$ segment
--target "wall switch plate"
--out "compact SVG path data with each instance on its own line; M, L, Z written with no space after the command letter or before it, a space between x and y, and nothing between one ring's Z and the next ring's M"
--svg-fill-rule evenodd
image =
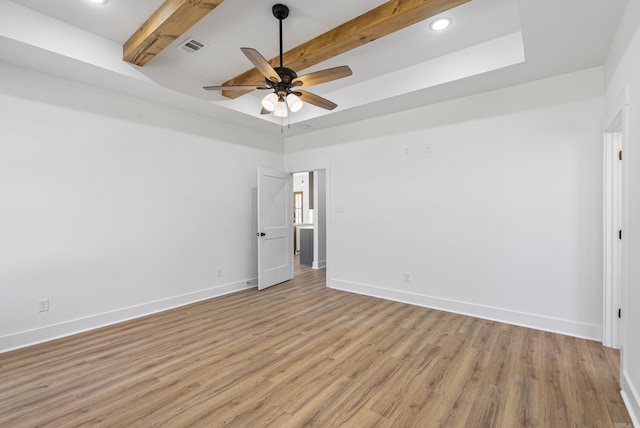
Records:
M403 278L404 276L404 282L411 282L411 274L406 272L405 271Z
M47 297L46 299L42 299L38 301L38 312L44 312L49 311L49 300Z
M216 271L216 276L218 277L222 277L223 273L223 272L222 268L218 268Z

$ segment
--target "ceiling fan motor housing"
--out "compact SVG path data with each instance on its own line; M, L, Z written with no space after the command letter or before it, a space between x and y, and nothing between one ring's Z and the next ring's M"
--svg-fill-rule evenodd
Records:
M272 88L280 95L285 95L291 93L292 83L297 77L297 74L292 70L286 67L274 67L274 69L278 74L281 80L280 82L273 82L265 78L266 85Z
M275 4L272 8L272 12L274 16L275 17L279 20L282 20L287 18L289 14L289 9L286 5L280 4Z

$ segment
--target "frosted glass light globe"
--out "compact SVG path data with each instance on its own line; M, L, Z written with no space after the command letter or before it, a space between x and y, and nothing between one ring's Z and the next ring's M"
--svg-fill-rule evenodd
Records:
M289 94L287 97L286 101L289 108L292 112L296 112L300 110L303 106L303 102L302 101L299 97L294 94Z
M275 110L277 102L278 102L278 97L276 93L272 92L267 95L263 98L261 103L262 105L267 111L272 112Z

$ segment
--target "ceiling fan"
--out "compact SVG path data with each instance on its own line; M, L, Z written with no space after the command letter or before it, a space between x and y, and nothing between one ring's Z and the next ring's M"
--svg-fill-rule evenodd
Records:
M204 90L219 90L249 92L255 90L268 90L272 91L262 99L262 107L261 114L273 113L277 117L287 117L289 112L298 112L302 107L304 102L329 110L334 109L338 105L320 96L298 89L331 81L352 75L352 70L347 66L331 68L298 76L295 71L283 66L283 50L282 21L288 17L289 9L286 5L277 4L272 7L273 16L279 21L280 61L279 67L274 67L255 49L244 47L240 49L265 78L264 83L245 85L223 86L204 86Z

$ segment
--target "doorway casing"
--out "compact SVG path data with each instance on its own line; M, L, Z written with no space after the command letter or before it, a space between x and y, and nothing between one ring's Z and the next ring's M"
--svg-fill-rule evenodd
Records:
M603 190L603 234L604 252L603 275L603 325L602 344L618 349L624 344L624 324L621 318L625 312L624 297L626 282L625 266L627 266L624 236L625 225L627 224L626 215L626 204L627 174L624 168L624 155L626 147L624 128L626 124L626 108L623 108L604 133L603 156L604 163Z
M306 163L301 169L299 165L293 168L287 168L286 171L291 174L305 172L320 172L320 177L324 176L324 184L319 180L314 181L314 196L317 202L318 198L323 198L318 193L324 193L324 209L320 208L325 215L324 233L325 255L325 261L311 267L318 269L326 268L326 278L327 286L329 286L332 271L330 262L331 258L331 185L330 165L322 163L318 164L313 163L308 165ZM314 224L318 219L319 208L314 205ZM318 250L317 246L319 240L317 236L314 236L314 253ZM324 186L324 192L321 191L322 183Z

